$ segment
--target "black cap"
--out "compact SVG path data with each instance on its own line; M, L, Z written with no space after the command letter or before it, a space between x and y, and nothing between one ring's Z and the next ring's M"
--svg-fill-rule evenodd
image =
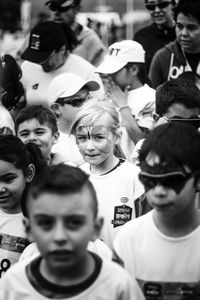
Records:
M28 48L25 50L21 57L25 60L31 61L31 62L40 64L48 58L54 50L61 48L64 45L66 45L66 40L65 35L61 27L58 23L51 21L46 21L46 22L38 24L32 30L30 35L29 44Z

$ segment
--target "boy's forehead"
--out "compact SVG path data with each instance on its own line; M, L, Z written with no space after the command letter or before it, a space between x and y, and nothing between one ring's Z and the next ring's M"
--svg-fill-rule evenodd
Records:
M22 128L24 129L27 128L50 128L49 124L46 122L43 123L43 124L39 122L39 120L35 118L30 119L26 120L25 120L19 124L18 129L18 130Z
M37 215L44 214L42 215L61 216L68 216L72 214L80 214L87 215L92 206L94 201L93 196L89 188L85 188L79 192L65 193L59 193L45 192L39 193L35 198L29 193L27 204L27 208L29 212L29 215Z

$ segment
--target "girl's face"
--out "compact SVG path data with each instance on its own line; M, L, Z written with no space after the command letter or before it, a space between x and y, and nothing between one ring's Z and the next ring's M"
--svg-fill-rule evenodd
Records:
M13 164L3 160L0 160L0 208L3 212L11 214L17 213L21 211L20 201L21 201L22 194L25 188L26 182L26 177L21 169L16 168Z
M117 135L113 134L109 125L109 121L103 116L102 116L88 126L88 125L84 123L84 120L80 122L77 128L76 133L76 140L80 151L83 156L84 160L90 164L93 169L97 169L101 171L106 170L111 166L112 168L112 163L115 156L113 155L115 145L118 143L118 139Z

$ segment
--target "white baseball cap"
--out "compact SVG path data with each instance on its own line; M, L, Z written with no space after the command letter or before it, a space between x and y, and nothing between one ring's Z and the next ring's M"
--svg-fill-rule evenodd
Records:
M123 68L126 64L130 62L137 63L145 63L145 52L142 46L142 45L135 41L129 40L123 40L125 41L117 42L115 43L110 46L109 47L109 54L107 54L104 58L103 62L96 68L96 73L112 74L118 71Z
M48 103L50 105L54 104L58 98L70 97L71 96L75 95L81 88L86 87L87 87L89 91L95 91L99 89L100 87L99 83L95 81L88 80L88 81L77 75L72 73L62 73L57 76L50 82L47 93Z

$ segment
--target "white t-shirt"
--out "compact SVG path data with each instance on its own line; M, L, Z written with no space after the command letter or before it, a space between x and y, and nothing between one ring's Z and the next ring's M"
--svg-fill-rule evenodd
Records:
M119 257L123 260L125 268L131 275L131 276L139 281L142 287L147 286L152 282L152 292L155 292L161 289L163 293L170 283L173 288L181 289L184 282L186 287L192 283L196 286L200 283L200 225L193 231L185 236L176 238L167 236L160 232L153 221L153 210L145 215L127 223L118 233L114 242L114 248ZM180 297L182 295L176 294L181 298L172 298L175 299L187 299ZM173 299L171 298L159 298L162 299Z
M66 73L68 72L76 74L82 77L86 80L92 80L96 81L100 84L101 88L97 91L91 93L91 94L101 98L104 94L104 90L102 82L100 77L95 71L95 67L88 62L84 59L74 54L70 54L67 58L65 63L61 67L50 72L44 72L41 66L38 64L33 63L28 61L24 61L21 66L22 72L22 78L21 80L26 91L27 102L29 105L36 104L41 104L48 105L47 97L47 93L48 87L52 79L58 75L62 73Z
M28 244L28 240L27 240L23 224L23 217L22 213L12 214L7 214L0 210L0 277L4 275L4 274L9 268L11 266L17 262L18 261L21 254L25 248Z
M142 293L135 281L132 280L127 272L118 265L117 264L107 260L102 261L102 267L100 273L95 281L85 290L78 295L62 299L63 300L107 300L144 300ZM8 271L0 282L0 299L11 300L17 300L21 299L26 300L45 300L50 299L40 294L31 284L27 277L26 270L26 265L30 262L24 261L20 262Z
M14 122L8 110L1 104L0 105L0 129L8 127L6 128L8 128L13 132L11 133L15 134L15 127Z
M79 151L78 147L76 143L75 137L66 133L64 133L60 131L59 133L60 133L57 143L53 145L52 150L53 153L57 153L61 155L63 157L66 162L71 162L78 166L84 163L83 157L82 156Z
M135 218L135 208L134 201L144 193L144 189L141 183L138 178L138 174L140 170L137 166L126 161L114 170L107 174L103 175L97 175L90 173L90 168L88 162L80 167L87 173L90 174L90 179L94 186L97 194L99 209L99 216L103 216L104 220L104 225L100 237L112 249L114 239L116 234L123 224Z

